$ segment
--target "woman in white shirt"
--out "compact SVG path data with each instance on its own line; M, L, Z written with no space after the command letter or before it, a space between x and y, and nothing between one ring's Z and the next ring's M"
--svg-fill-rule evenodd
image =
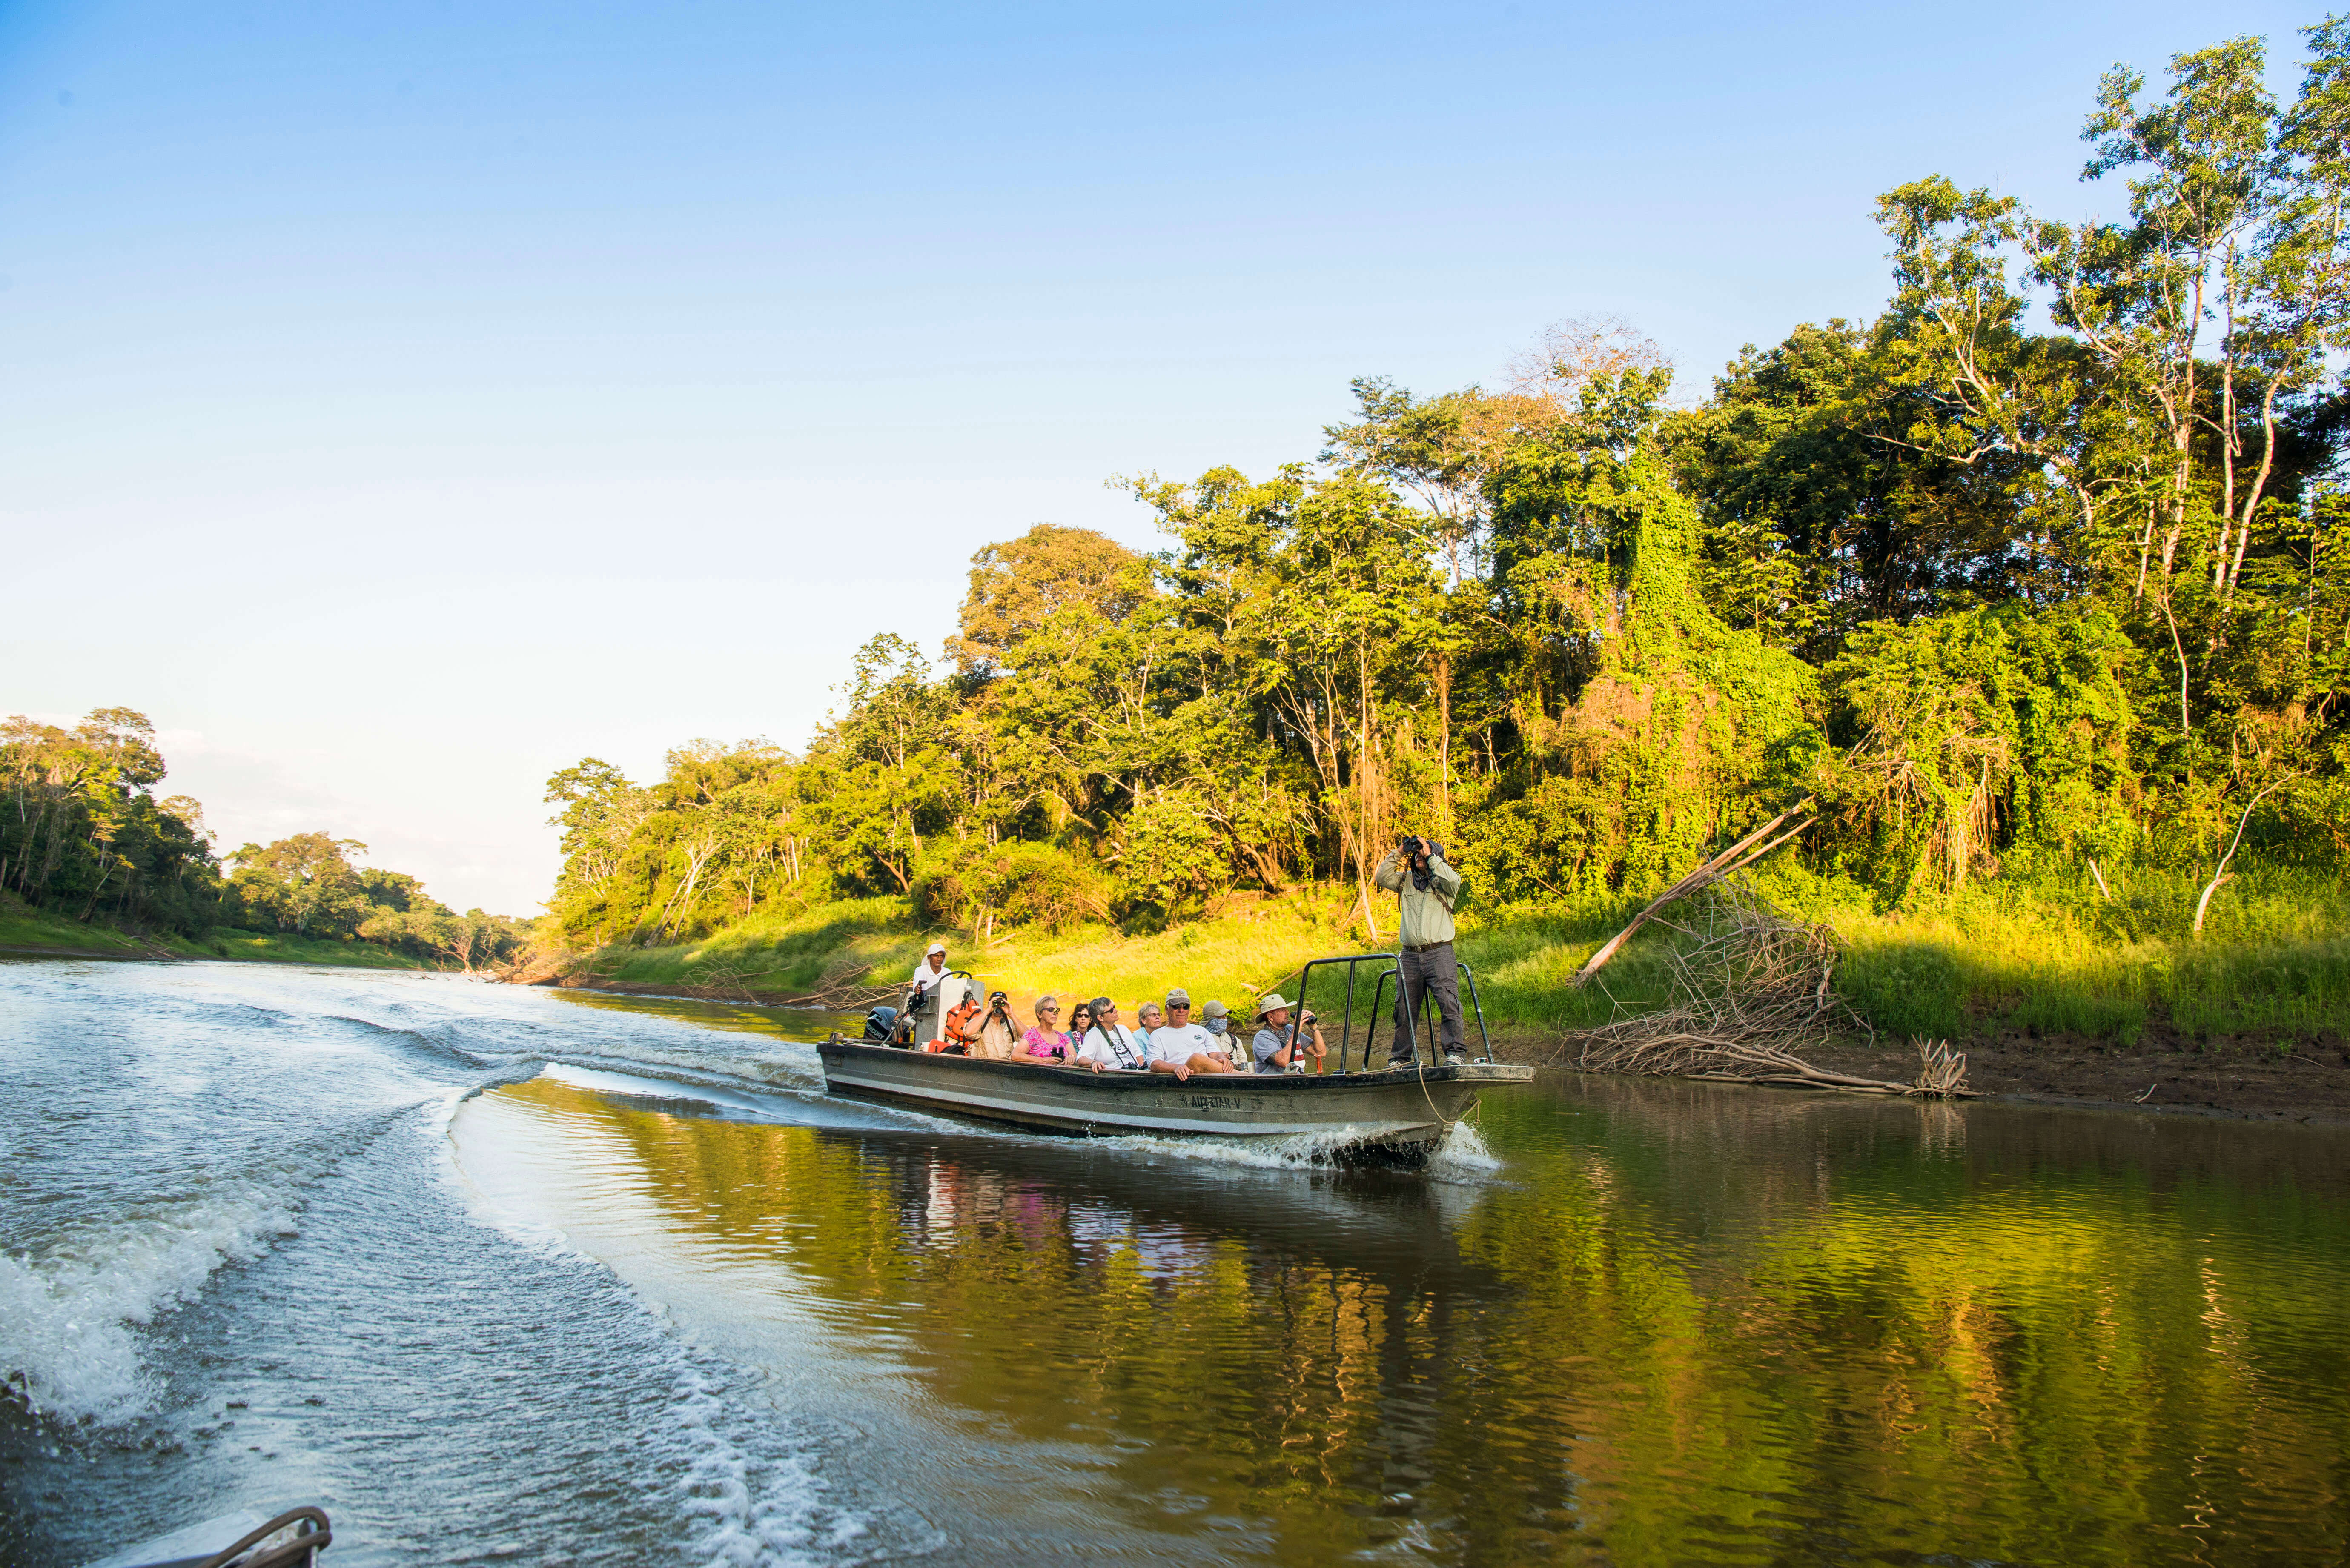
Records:
M1149 1064L1148 1048L1118 1022L1118 1005L1107 997L1096 999L1091 1004L1094 1021L1080 1040L1076 1064L1096 1071L1145 1071Z

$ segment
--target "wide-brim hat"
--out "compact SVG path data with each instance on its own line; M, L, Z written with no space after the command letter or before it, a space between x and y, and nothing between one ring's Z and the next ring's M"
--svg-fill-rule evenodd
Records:
M1290 1008L1294 1005L1276 992L1268 993L1259 999L1257 1016L1261 1018L1274 1011Z

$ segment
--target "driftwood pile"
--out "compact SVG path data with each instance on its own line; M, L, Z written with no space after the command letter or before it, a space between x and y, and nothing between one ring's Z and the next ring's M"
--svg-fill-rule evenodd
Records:
M679 987L689 994L713 1000L733 1000L753 1004L809 1007L837 1011L863 1011L879 1003L897 1001L905 987L871 983L863 979L872 967L871 962L849 960L827 971L810 992L785 994L755 992L748 983L757 972L730 960L723 959L698 966L693 982Z
M815 988L806 992L787 993L755 989L751 982L763 973L730 958L715 958L695 967L685 980L657 984L619 981L617 977L630 955L624 949L604 949L589 954L566 953L553 957L539 956L510 967L500 977L513 983L578 985L633 993L671 994L755 1005L801 1006L837 1011L864 1011L877 1004L899 1001L905 986L872 983L865 978L873 965L868 961L847 960L823 973Z
M1660 1012L1637 1015L1567 1038L1553 1061L1590 1070L1945 1098L1964 1094L1965 1057L1942 1042L1919 1041L1920 1071L1909 1084L1868 1078L1816 1067L1799 1053L1844 1034L1875 1035L1867 1023L1834 995L1831 983L1840 948L1828 928L1790 917L1735 877L1713 881L1698 896L1690 924L1660 920L1685 939L1664 956L1671 973L1673 1002Z

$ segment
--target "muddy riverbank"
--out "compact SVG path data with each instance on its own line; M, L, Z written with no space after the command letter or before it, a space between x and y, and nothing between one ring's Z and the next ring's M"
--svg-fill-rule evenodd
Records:
M2127 1047L2090 1041L2015 1037L1968 1040L1969 1086L1977 1096L2091 1106L2118 1106L2301 1123L2350 1123L2350 1046L2336 1039L2311 1042L2219 1041L2201 1045L2166 1029ZM512 977L516 983L649 997L675 996L754 1006L809 1005L806 998L740 988L683 987L596 981L581 974L524 971ZM1805 1057L1818 1066L1859 1075L1905 1082L1916 1073L1916 1053L1908 1044L1850 1042L1811 1051ZM1554 1068L1572 1067L1574 1045L1554 1032L1496 1030L1494 1053L1500 1060Z

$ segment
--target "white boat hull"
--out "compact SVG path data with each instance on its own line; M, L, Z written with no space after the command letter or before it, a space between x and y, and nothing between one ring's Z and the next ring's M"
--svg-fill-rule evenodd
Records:
M1346 1144L1421 1154L1472 1107L1482 1088L1531 1081L1534 1068L1478 1064L1344 1075L1196 1074L1181 1083L1170 1075L1090 1071L932 1054L837 1040L818 1046L829 1090L1045 1130L1091 1136L1149 1133L1263 1137L1341 1134Z

